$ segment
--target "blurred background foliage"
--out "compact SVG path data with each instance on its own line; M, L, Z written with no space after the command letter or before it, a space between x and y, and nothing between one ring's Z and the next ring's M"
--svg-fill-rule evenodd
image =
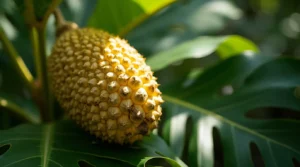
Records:
M214 154L215 166L234 163L231 146L241 146L243 141L250 143L251 153L255 154L252 158L256 165L262 165L261 154L268 155L271 141L276 158L282 158L291 164L299 167L298 152L292 149L299 150L298 140L299 110L299 86L300 30L300 0L178 0L172 4L169 0L163 1L159 8L147 5L143 0L114 0L64 0L59 6L67 20L74 21L81 27L90 27L101 28L125 38L141 53L146 57L148 62L153 68L168 102L164 106L164 121L158 132L169 145L174 153L189 165L193 164L212 165L211 157L204 157L204 162L198 162L199 155L198 150L193 150L193 146L199 144L203 149L207 145L206 141L216 144L215 153L210 152L207 154ZM24 19L20 6L21 0L0 0L0 24L24 60L31 72L35 75L29 31ZM32 103L32 97L18 76L2 46L0 44L0 95L17 103L33 115L38 115L37 107ZM0 111L0 129L6 129L22 122L1 108ZM54 19L51 15L47 25L47 48L48 56L55 39ZM208 129L213 131L213 137L196 141L198 132L207 137ZM250 160L244 158L251 154L247 152L238 156L239 162L247 164ZM208 111L196 108L200 106L224 117L220 118L216 115L207 115ZM263 157L269 160L264 164L271 166L275 165L271 157ZM253 135L249 129L254 130L265 136ZM272 143L273 139L279 142L280 147ZM42 4L48 4L50 0L42 0ZM248 148L237 148L241 153ZM230 136L230 129L234 129L234 134ZM228 150L220 151L225 145ZM187 104L179 100L186 101L194 105ZM223 142L227 144L222 146L217 144ZM284 147L282 143L286 143L290 147ZM37 13L43 13L43 7ZM264 136L270 137L272 140L265 139ZM175 61L170 61L171 54ZM231 142L240 138L244 140ZM222 119L227 118L233 122ZM287 158L293 157L292 161ZM283 100L277 96L282 96Z

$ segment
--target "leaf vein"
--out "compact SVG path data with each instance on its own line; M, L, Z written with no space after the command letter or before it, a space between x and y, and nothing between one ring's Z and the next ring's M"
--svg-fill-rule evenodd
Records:
M112 157L100 155L95 154L91 153L78 151L72 150L70 150L58 148L53 147L52 150L64 152L69 152L79 154L88 155L101 158L105 158L119 161L127 163L131 165L136 165L134 164L133 164L127 161L122 160Z
M31 159L36 158L41 156L39 155L35 155L37 156L32 156L18 160L19 161L15 161L11 163L4 166L2 167L6 167L20 162Z

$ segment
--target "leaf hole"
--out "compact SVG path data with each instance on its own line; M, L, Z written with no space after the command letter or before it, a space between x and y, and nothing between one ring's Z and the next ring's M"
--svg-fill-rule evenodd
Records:
M295 157L293 158L292 159L294 167L300 167L300 163Z
M187 118L185 131L184 144L183 151L181 159L188 165L188 160L190 155L189 154L189 148L191 137L193 133L193 124L194 124L191 116L190 116Z
M263 159L260 151L256 144L254 142L250 142L250 145L251 157L254 167L265 167L264 161Z
M9 150L11 146L10 144L6 144L1 146L0 147L0 156L1 156Z
M90 163L84 160L79 160L78 162L78 166L81 167L95 167L97 166L93 165Z
M256 119L285 119L296 120L300 120L300 112L298 112L294 110L286 108L274 107L263 107L259 108L256 108L258 109L251 110L245 113L245 115L247 118Z
M221 139L221 136L219 130L215 127L213 127L212 133L213 137L213 141L214 157L214 167L224 167L224 158L223 147Z

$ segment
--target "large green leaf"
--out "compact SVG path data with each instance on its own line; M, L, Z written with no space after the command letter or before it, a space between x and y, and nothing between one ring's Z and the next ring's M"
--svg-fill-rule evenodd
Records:
M262 61L262 59L250 60L258 57L248 57L248 61L241 56L237 56L229 59L203 72L195 83L186 88L177 89L176 93L171 96L164 92L166 120L160 133L177 155L181 157L189 166L211 166L214 164L228 166L255 166L259 165L272 166L295 166L300 160L299 134L300 116L300 99L296 96L295 91L300 83L300 61L296 59L278 59L271 61ZM228 94L220 92L221 88L227 85L232 86L233 91ZM210 111L205 110L200 107L202 107L212 110ZM238 62L239 66L233 65ZM235 62L233 60L244 60Z
M255 131L235 122L229 120L221 116L179 99L174 98L167 96L163 96L167 103L166 106L167 110L172 116L169 121L170 129L164 131L170 131L169 138L170 145L177 150L179 156L186 157L186 163L190 166L212 166L218 164L223 164L228 167L239 166L255 166L256 160L254 163L252 159L262 159L264 166L282 166L293 167L293 159L300 160L300 154L299 149L294 149L295 143L291 144L288 142L279 142L270 137L260 134ZM194 125L188 129L184 128L185 131L192 131L191 135L184 138L185 134L177 129L181 125L179 121L188 120L186 116L190 116L189 122ZM296 127L292 130L285 130L286 134L294 134L294 137L298 133ZM259 148L259 153L256 152L252 145L254 145ZM276 132L276 126L272 128Z
M209 55L215 51L218 51L221 58L227 58L241 53L245 51L253 51L255 52L259 50L252 42L242 37L233 35L231 36L221 36L215 37L205 36L201 36L197 38L183 43L175 47L163 52L157 53L159 54L154 55L147 59L147 65L148 63L153 71L159 70L167 66L179 61L190 58L202 58Z
M133 46L146 56L149 56L169 49L187 40L193 39L201 35L208 35L219 34L219 32L225 29L227 25L229 25L230 21L238 19L241 17L242 13L238 8L229 1L193 0L187 1L177 1L164 10L154 15L149 19L145 20L142 24L126 35L126 37Z
M142 139L144 140L133 145L126 145L122 146L113 144L104 143L100 141L79 129L73 122L67 121L63 121L61 122L43 125L23 125L7 130L0 131L0 158L2 166L40 166L44 167L49 166L83 166L87 164L98 166L137 166L144 157L158 157L163 160L166 157L175 158L175 157L163 140L156 135L151 135ZM178 164L173 161L171 162L174 163L178 166Z
M115 0L102 0L98 2L96 8L89 20L88 25L96 28L100 28L115 34L122 34L127 31L131 29L136 24L143 20L148 16L155 12L159 9L169 4L175 0L162 0L158 1L146 0L121 0L123 1Z
M189 99L195 98L198 105L202 106L217 99L221 94L226 93L224 90L235 90L239 88L243 83L246 77L258 67L263 64L273 59L272 57L262 55L249 52L246 52L241 54L234 56L224 60L220 64L215 61L214 64L204 68L207 64L208 61L204 59L196 59L186 60L182 65L178 66L171 66L165 69L159 71L154 74L158 77L159 82L162 84L160 88L162 89L163 93L181 98L185 98L192 97ZM207 57L208 59L216 56L212 55ZM168 77L164 77L167 75L168 73ZM173 91L175 89L178 91Z

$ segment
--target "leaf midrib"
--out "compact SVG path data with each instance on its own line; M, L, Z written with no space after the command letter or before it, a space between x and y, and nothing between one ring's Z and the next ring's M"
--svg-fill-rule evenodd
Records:
M42 145L41 149L42 147L41 154L42 152L41 165L43 167L48 167L48 164L52 150L52 143L53 137L54 125L52 124L47 124L49 125L45 125L44 130L45 128L43 135L43 139L41 145Z

